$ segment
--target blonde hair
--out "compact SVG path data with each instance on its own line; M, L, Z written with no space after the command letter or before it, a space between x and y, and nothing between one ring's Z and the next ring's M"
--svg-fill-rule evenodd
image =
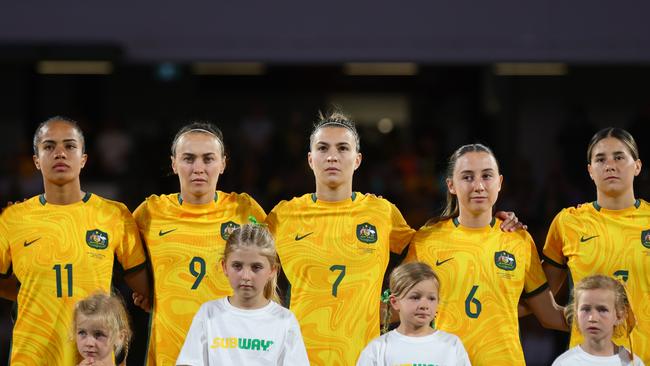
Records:
M614 336L618 337L623 335L627 335L630 345L630 351L632 351L632 347L630 335L636 323L635 317L632 309L623 283L611 277L603 275L593 275L584 278L575 286L572 292L572 299L565 309L565 316L568 324L572 324L580 302L580 295L585 291L599 289L609 290L613 292L615 297L614 301L617 318L624 320L614 326Z
M245 224L233 231L227 238L222 261L226 262L230 254L235 251L242 248L256 248L262 256L266 257L272 268L276 268L276 273L265 285L263 292L265 298L276 302L281 303L277 288L277 274L280 269L280 262L277 254L273 237L266 226L263 224L252 223L254 224Z
M404 296L415 286L419 283L426 280L432 280L435 282L438 294L440 293L440 281L438 276L428 264L421 262L410 262L397 267L391 272L389 282L390 295L399 298ZM384 323L382 333L384 333L388 330L391 314L391 306L389 305L384 319Z
M77 332L78 319L79 315L96 319L102 323L109 331L109 340L114 346L114 351L116 356L123 352L123 359L126 360L132 335L129 317L122 299L118 294L112 295L100 292L92 295L78 302L75 306L73 318L74 322L74 332Z

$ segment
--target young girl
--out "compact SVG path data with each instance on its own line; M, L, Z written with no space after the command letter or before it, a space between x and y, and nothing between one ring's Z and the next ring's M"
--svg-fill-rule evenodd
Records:
M592 138L587 149L587 169L596 189L596 200L590 203L564 209L555 217L549 230L543 251L545 271L552 291L557 292L570 272L572 283L577 283L587 276L598 273L609 275L624 280L632 308L637 309L637 324L631 336L638 354L646 363L650 363L650 311L648 307L650 290L650 267L647 262L650 257L650 203L635 196L634 181L641 171L642 166L638 147L633 137L625 130L618 128L607 128L597 132ZM582 336L575 327L572 331L570 348L582 343ZM614 339L620 344L624 339Z
M75 307L73 319L75 339L79 353L84 360L78 366L112 366L116 364L113 356L123 360L127 357L129 344L132 334L127 313L121 298L103 293L97 293L78 302Z
M583 278L575 287L573 291L573 303L568 305L566 309L568 321L574 320L575 326L584 338L581 344L570 349L556 359L552 366L609 365L613 366L644 365L641 359L623 347L615 344L611 339L615 336L625 336L632 347L630 336L635 324L635 319L624 286L618 281L610 277L602 275L594 275Z
M297 320L291 312L277 303L278 298L276 287L279 264L273 238L266 227L258 224L245 224L231 233L227 240L221 264L233 290L233 295L205 303L199 309L193 320L176 364L183 365L309 365L305 348Z
M357 362L357 366L424 365L436 364L447 365L470 365L470 361L461 341L457 336L431 327L431 322L435 319L439 302L440 281L429 265L419 262L413 262L398 266L390 275L390 307L399 312L400 324L398 328L375 339L365 348Z
M532 238L526 231L506 232L499 230L499 220L493 217L493 207L497 200L503 178L500 174L496 159L490 149L480 143L460 147L451 156L447 173L447 206L441 218L432 220L419 230L412 242L408 260L415 258L435 267L437 273L445 285L441 290L442 301L436 324L437 328L458 335L467 349L471 362L476 365L525 365L522 347L519 339L518 306L520 298L524 298L544 327L567 330L561 310L555 308Z
M135 211L134 216L149 255L153 275L154 297L147 362L147 366L164 366L173 364L177 359L193 317L204 302L232 294L227 279L217 266L205 265L210 258L219 258L223 252L226 240L232 230L247 221L251 215L262 222L267 215L256 201L246 193L223 192L217 189L219 179L227 166L223 134L217 127L208 122L193 122L182 127L177 133L171 145L171 166L179 180L180 192L176 193L149 196ZM148 310L147 299L136 294L134 298L136 304Z

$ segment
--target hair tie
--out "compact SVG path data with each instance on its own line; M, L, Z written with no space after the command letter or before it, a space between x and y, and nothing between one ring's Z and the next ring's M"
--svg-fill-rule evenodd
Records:
M249 221L252 225L260 227L267 227L268 225L269 224L259 222L253 215L249 215L248 218Z
M381 302L384 303L388 303L391 295L391 292L389 288L388 287L381 295Z

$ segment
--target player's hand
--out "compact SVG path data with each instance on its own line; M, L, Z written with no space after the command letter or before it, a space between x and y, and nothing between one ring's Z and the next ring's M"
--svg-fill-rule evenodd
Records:
M132 296L134 304L139 307L143 310L148 313L151 311L151 305L149 299L140 294L136 292L133 292Z
M519 221L514 212L510 212L498 211L495 216L503 221L500 227L502 231L507 232L511 232L519 230L527 230L527 226Z

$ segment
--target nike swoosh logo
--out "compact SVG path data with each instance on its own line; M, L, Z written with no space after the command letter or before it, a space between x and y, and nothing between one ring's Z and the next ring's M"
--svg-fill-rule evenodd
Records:
M583 242L584 242L588 241L599 236L600 235L593 235L595 236L586 237L582 236L580 239L581 244Z
M453 257L449 258L445 260L441 261L437 260L436 262L436 266L439 266L453 259Z
M310 235L314 233L312 232L309 233L302 236L300 236L297 234L296 233L295 240L296 241L297 241L301 240Z
M178 229L175 229L177 228L166 231L160 230L159 232L159 236L163 236L172 232Z
M26 240L24 243L24 247L28 247L29 246L35 242L41 239L39 238L36 239L28 242Z

